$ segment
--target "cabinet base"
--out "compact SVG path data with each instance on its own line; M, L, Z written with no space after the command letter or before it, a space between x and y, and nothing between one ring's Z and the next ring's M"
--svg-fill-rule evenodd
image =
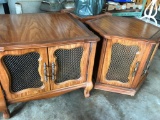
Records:
M32 100L36 100L50 98L54 97L67 93L75 90L81 88L85 88L86 90L87 86L87 83L82 83L84 84L76 85L71 87L65 88L54 90L49 91L44 93L32 96L30 96L22 98L12 99L8 99L7 101L11 104L19 102L24 102ZM89 97L90 96L86 96L84 93L85 97ZM88 95L89 93L91 91L88 91Z
M106 91L118 93L128 95L134 96L137 91L135 90L137 89L132 89L126 88L115 86L109 85L98 83L96 83L94 89L97 89Z
M131 88L126 88L117 86L109 85L101 83L96 83L94 89L97 89L106 91L118 93L127 95L134 96L141 86L146 78L148 73L141 78L141 83L140 81L138 85L135 89Z

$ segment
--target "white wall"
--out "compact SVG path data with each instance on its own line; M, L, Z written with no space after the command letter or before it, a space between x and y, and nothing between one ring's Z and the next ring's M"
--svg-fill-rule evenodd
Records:
M8 0L8 3L11 15L12 14L16 14L15 5L16 2L18 2L22 4L22 6L24 13L34 13L41 12L39 8L41 3L41 1L44 1L42 0Z
M8 0L8 4L10 11L11 14L15 14L16 13L15 10L15 2L18 0Z
M0 14L4 14L4 9L2 4L0 4Z
M11 15L12 14L16 14L15 5L16 2L18 2L22 4L22 7L23 13L32 13L43 12L45 11L42 11L39 9L42 1L44 0L8 0L8 3ZM59 1L63 1L65 0L61 0Z

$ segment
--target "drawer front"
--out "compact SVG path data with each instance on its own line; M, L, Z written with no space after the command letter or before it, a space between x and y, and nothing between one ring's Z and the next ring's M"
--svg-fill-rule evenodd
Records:
M50 71L51 89L58 89L72 86L86 82L87 66L88 61L89 51L90 44L86 43L76 43L78 44L73 44L60 46L56 47L52 47L48 49L49 53L49 65L51 70Z
M0 55L1 61L0 66L1 72L0 70L1 76L1 78L2 86L6 93L8 99L18 99L24 97L35 95L49 90L49 86L47 81L45 81L43 63L47 62L48 61L46 56L47 54L47 49L45 48L40 48L42 49L38 49L18 50L1 52Z

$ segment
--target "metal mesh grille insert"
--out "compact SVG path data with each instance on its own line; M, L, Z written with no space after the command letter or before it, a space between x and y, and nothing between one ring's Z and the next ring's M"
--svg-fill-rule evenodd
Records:
M28 88L38 88L42 86L44 84L41 81L40 76L38 70L39 64L38 60L40 56L38 53L34 52L30 53L27 53L29 54L14 56L16 55L8 55L3 57L3 61L10 74L11 78L11 89L13 92L17 92Z
M59 49L55 51L55 56L57 57L58 71L56 77L57 75L56 83L64 82L65 81L69 80L76 79L80 78L81 75L80 64L83 52L83 48L82 47L78 47L78 48L71 49L69 50L63 49Z
M109 80L116 80L124 83L128 82L128 78L130 69L130 65L131 65L135 57L135 56L139 49L138 46L128 46L122 45L118 43L115 43L112 47L111 63L110 64L108 72L106 75L106 79Z

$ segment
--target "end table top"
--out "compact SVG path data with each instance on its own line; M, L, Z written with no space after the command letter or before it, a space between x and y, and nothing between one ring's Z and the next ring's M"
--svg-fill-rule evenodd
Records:
M100 39L99 38L86 28L82 23L75 19L69 14L63 13L39 13L37 14L31 14L11 15L0 15L0 49L5 47L9 47L14 45L23 46L32 45L32 46L36 45L53 44L72 42L83 41L97 41Z
M158 40L160 37L160 28L157 27L149 23L146 23L142 21L135 18L118 17L112 16L106 16L97 19L91 20L86 22L90 27L96 31L104 37L107 36L116 36L129 37L142 39L151 40Z

